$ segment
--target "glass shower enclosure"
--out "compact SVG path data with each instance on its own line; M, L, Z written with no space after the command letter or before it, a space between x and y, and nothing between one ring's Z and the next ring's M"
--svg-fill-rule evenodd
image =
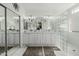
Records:
M3 54L6 56L9 55L9 50L16 47L20 47L20 16L13 11L1 4L0 5L0 55L4 55Z

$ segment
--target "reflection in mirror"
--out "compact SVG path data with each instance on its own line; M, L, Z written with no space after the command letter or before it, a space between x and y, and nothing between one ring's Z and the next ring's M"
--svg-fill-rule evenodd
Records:
M24 22L24 30L34 31L43 30L52 30L50 24L51 21L47 21L49 20L51 20L40 16L36 17L33 16L29 17L31 16L27 17L29 16L25 17L28 19L24 19L23 24ZM51 28L48 28L49 27Z

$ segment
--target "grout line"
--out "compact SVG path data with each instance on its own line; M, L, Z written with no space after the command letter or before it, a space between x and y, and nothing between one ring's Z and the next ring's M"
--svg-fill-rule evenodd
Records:
M42 50L43 56L45 56L44 51L44 49L42 45Z

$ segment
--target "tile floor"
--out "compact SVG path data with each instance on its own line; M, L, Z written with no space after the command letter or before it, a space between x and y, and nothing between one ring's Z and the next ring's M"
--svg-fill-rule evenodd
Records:
M22 55L25 56L55 56L54 50L59 51L60 51L60 49L56 47L28 47L24 54Z

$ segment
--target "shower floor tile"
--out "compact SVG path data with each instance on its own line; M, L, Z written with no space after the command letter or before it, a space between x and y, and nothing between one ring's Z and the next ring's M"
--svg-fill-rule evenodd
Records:
M60 51L60 49L56 47L32 47L28 47L23 56L43 56L44 53L44 56L56 56L54 53L54 49L56 51ZM43 50L41 49L43 48Z
M24 52L24 56L42 56L42 48L40 47L28 47L25 53Z

